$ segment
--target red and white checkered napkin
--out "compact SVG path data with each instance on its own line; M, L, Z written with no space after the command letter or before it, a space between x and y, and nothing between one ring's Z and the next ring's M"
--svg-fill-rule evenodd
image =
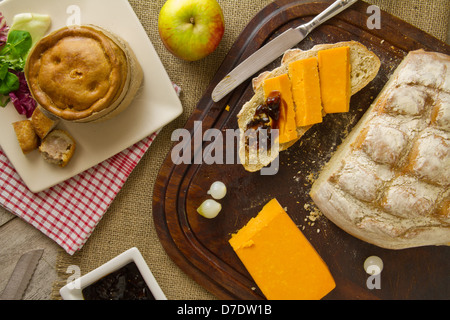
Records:
M59 244L68 254L73 254L83 246L129 176L158 134L156 132L118 154L66 181L39 193L32 193L25 185L1 149L0 150L0 205L29 223Z

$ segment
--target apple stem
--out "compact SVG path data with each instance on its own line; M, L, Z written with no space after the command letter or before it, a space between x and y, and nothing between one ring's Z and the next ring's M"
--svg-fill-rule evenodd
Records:
M190 17L190 23L194 25L195 24L195 20L194 17Z

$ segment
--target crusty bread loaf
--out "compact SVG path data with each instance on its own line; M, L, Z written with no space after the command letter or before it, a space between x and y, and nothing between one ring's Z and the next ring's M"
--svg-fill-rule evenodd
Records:
M417 50L409 53L396 70L375 101L323 169L312 187L310 195L321 212L338 226L350 234L362 240L384 248L397 249L430 245L445 245L450 244L450 57L444 54Z
M48 162L59 166L64 167L68 164L72 157L74 153L76 147L76 143L72 137L69 133L63 130L59 129L55 129L48 134L42 141L41 145L39 146L39 150L44 160Z
M297 127L297 139L284 144L274 145L271 150L264 154L258 153L257 150L246 150L245 143L245 132L247 125L253 118L257 107L265 102L262 84L265 79L274 77L288 73L288 66L291 62L312 57L317 57L319 51L339 47L348 46L350 49L350 58L351 70L350 74L351 94L353 95L364 87L375 78L380 67L380 61L376 55L370 51L363 45L354 41L349 41L332 44L323 44L314 46L312 49L305 51L298 49L292 49L287 51L283 56L281 66L269 72L265 72L254 78L252 83L255 94L249 101L244 104L238 115L238 124L240 131L240 145L239 152L240 160L246 170L252 172L258 171L272 162L277 157L279 152L287 149L300 139L311 126Z

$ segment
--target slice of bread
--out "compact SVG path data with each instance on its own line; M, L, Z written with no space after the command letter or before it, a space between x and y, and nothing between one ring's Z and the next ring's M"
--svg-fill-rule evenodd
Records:
M31 118L31 122L37 135L38 135L40 139L44 139L48 133L52 131L55 128L59 121L59 119L55 117L49 117L42 109L42 107L38 106L33 113Z
M317 57L319 51L334 48L346 46L350 47L350 60L351 68L350 77L351 93L352 95L359 91L375 78L378 73L381 64L379 58L360 43L355 41L348 41L331 44L323 44L314 46L312 49L305 51L298 49L291 49L285 52L282 58L281 66L271 71L267 71L254 78L252 83L255 94L249 101L244 104L237 116L240 133L240 142L239 153L240 161L246 170L251 172L255 172L260 170L276 159L280 151L286 150L302 137L311 126L297 127L297 139L280 145L274 144L270 150L266 152L259 152L259 150L249 149L246 145L246 129L248 124L253 118L257 107L265 102L262 84L266 79L288 73L288 67L291 62L312 57Z

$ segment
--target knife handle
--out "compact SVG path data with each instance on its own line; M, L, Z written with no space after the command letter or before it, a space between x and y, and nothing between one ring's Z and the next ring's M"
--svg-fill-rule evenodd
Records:
M359 0L337 0L326 9L309 22L297 28L306 29L308 33L312 31L315 27L321 24L343 11L353 4Z

